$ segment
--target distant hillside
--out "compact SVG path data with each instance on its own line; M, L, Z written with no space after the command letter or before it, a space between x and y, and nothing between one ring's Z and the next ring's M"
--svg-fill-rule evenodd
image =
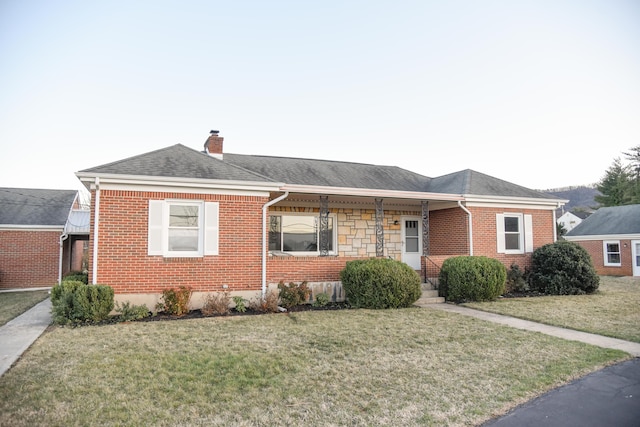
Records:
M564 205L564 212L572 211L576 209L583 210L591 210L596 208L600 205L595 200L595 196L602 194L593 186L578 186L574 187L569 187L554 189L542 190L542 192L564 199L569 199L568 203Z

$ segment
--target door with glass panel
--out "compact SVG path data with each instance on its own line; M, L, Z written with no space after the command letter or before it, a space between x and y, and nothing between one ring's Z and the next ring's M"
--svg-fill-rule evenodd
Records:
M422 234L420 217L402 217L402 261L404 262L416 270L420 270L421 266L422 240Z

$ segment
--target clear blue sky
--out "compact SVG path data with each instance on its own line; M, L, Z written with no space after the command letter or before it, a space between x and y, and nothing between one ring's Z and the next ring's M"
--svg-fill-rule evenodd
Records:
M542 189L598 182L616 157L640 143L640 0L432 1L118 1L0 0L0 187L81 188L73 172L179 143L201 150L210 129L221 130L227 152L327 159L395 165L432 177L470 168L529 188Z

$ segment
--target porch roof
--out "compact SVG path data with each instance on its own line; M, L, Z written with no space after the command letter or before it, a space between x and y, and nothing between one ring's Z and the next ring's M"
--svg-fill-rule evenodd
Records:
M90 231L90 210L77 210L73 209L70 213L67 221L65 227L65 233L71 235L89 235Z

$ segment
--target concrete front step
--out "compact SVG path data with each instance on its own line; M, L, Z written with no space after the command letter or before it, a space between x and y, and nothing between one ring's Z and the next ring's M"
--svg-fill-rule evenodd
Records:
M428 283L423 283L421 284L421 288L423 291L434 290L436 289L434 285L430 283L426 282Z
M442 303L446 302L444 298L438 296L438 290L433 288L435 287L430 283L422 283L421 286L422 294L419 300L414 304L416 305L427 304Z
M423 288L422 293L422 298L429 297L438 297L438 290L424 290Z

